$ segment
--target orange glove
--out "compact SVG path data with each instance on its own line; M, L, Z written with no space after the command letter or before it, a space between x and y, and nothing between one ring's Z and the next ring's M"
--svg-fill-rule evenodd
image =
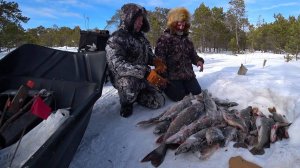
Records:
M163 59L158 58L154 58L153 61L153 63L155 67L155 71L160 74L162 74L166 71L167 67L163 61L161 60Z
M147 77L147 81L151 84L159 88L165 88L167 84L167 80L162 77L159 75L153 70L152 69Z

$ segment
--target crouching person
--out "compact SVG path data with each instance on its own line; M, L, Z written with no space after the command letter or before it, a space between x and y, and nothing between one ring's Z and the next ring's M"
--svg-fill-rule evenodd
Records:
M112 84L118 91L121 106L120 115L123 117L127 117L131 115L133 111L133 103L136 102L148 108L156 109L164 105L165 100L161 92L157 88L166 86L166 80L162 78L153 70L149 66L156 62L149 42L145 37L143 33L149 31L150 27L147 18L147 14L146 9L136 4L130 3L122 6L121 11L121 17L119 28L118 30L114 32L108 40L106 47L106 54L108 65L109 74Z
M193 68L193 64L200 67L200 71L204 71L203 70L204 59L198 56L194 48L193 42L188 37L190 25L190 15L187 9L183 8L174 8L169 11L167 21L167 28L158 40L155 50L155 55L159 57L166 65L166 70L159 74L168 80L168 84L164 90L164 92L171 100L176 101L180 101L186 95L190 93L194 95L202 93L201 87L196 78Z

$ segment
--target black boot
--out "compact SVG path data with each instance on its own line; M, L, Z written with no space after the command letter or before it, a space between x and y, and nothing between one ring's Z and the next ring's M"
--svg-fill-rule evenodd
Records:
M130 117L128 116L132 115L133 111L133 105L131 104L125 104L121 105L120 115L125 118Z

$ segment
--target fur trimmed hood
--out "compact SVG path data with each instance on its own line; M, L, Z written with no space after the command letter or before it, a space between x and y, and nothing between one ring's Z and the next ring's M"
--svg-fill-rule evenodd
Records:
M143 16L143 24L141 30L143 32L148 32L150 29L149 23L147 17L147 12L145 8L139 5L133 3L129 3L124 5L123 5L121 9L120 18L121 19L119 28L126 30L127 30L130 32L132 32L133 31L134 23L138 16Z
M186 21L186 26L184 30L184 32L188 32L188 31L190 27L190 15L189 11L186 8L182 7L178 7L180 8L175 8L171 9L168 13L167 19L167 27L172 31L176 31L176 25L178 21Z

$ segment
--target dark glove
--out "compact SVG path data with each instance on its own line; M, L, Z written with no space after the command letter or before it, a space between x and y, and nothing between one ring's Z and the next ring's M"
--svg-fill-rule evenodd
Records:
M151 70L148 76L147 75L147 80L150 84L155 86L159 88L165 88L167 84L167 80L162 77L161 76L157 74L155 70Z
M163 61L161 60L163 59L158 58L154 58L153 61L153 63L155 67L155 71L160 74L166 73L165 72L167 68L167 67Z

